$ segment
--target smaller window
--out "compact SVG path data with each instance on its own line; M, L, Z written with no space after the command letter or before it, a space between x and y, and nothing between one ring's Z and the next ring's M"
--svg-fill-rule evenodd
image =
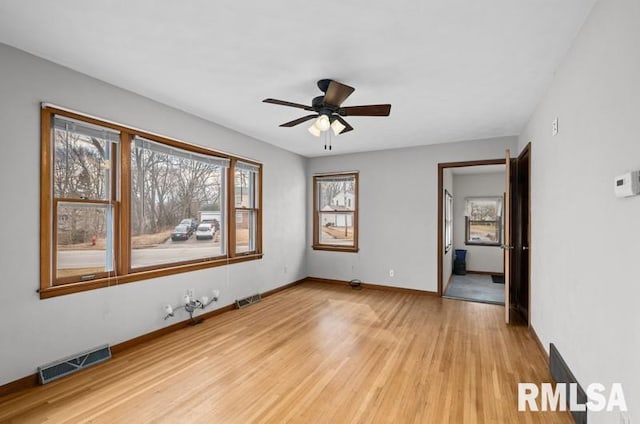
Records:
M117 174L117 161L120 136L119 132L110 129L64 117L55 114L49 142L50 149L53 153L52 191L53 195L52 211L53 215L53 285L81 282L111 276L115 270L114 257L114 246L116 222L116 199L117 191L113 189Z
M235 253L239 255L253 253L259 251L259 241L257 237L258 232L259 196L259 166L245 162L237 161L235 164L235 199L234 203L235 215L235 236L236 240L235 249Z
M477 197L465 199L466 206L465 217L465 245L499 246L501 244L502 232L502 197Z
M445 189L445 209L444 213L445 235L445 253L449 252L452 246L453 214L453 198L451 194Z
M347 174L338 174L314 176L314 249L344 251L354 252L358 250L357 244L358 222L358 173L349 173Z

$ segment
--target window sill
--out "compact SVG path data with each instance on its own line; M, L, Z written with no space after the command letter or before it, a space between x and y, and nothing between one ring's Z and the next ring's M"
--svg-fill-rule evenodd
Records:
M230 258L219 259L205 262L181 265L145 271L139 271L113 278L103 278L85 282L72 283L68 284L48 287L39 290L40 299L45 299L65 295L102 288L154 278L210 268L236 263L262 259L263 253L254 253Z
M360 250L356 247L335 246L329 245L312 245L312 249L315 250L331 251L342 252L347 252L356 253Z

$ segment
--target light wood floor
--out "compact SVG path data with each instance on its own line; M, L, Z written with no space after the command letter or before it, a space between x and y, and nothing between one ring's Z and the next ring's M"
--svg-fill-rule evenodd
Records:
M503 325L503 307L411 294L365 289L361 291L322 283L305 283L262 300L259 304L213 317L201 325L184 329L123 352L108 362L73 376L0 399L0 421L20 422L169 423L489 423L572 423L567 413L517 413L517 382L551 382L543 357L526 328Z

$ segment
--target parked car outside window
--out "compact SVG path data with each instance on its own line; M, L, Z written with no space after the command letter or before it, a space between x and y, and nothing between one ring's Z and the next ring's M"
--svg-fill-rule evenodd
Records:
M204 223L206 224L201 224L197 227L196 234L196 239L198 240L202 240L213 239L214 231L214 230L211 224L210 224Z
M197 230L196 229L198 225L197 221L196 220L192 218L187 218L189 219L183 219L180 223L179 225L186 225L189 229L190 234Z
M188 239L191 234L190 229L188 226L184 225L179 225L177 226L176 226L171 235L171 240L174 241L183 241Z

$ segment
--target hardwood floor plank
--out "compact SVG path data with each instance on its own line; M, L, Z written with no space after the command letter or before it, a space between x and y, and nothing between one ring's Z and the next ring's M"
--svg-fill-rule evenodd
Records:
M185 328L131 348L107 362L52 383L0 399L0 421L20 423L118 423L123 422L256 423L572 423L568 413L521 413L517 411L517 382L551 382L544 357L526 327L506 327L503 323L503 307L458 301L417 294L369 289L357 291L345 286L306 282L267 298L251 307L212 317L199 326Z

